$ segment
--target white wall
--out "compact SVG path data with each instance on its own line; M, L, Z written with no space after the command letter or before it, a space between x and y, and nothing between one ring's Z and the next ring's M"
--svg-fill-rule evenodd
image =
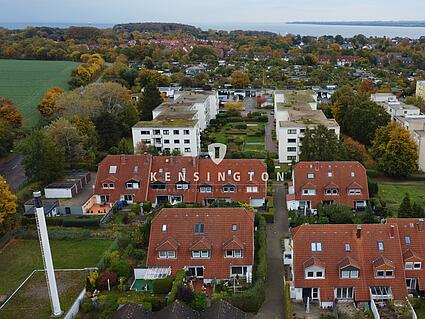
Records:
M59 188L45 188L44 190L45 194L45 198L52 199L68 198L72 198L72 193L71 188L63 188L65 189Z

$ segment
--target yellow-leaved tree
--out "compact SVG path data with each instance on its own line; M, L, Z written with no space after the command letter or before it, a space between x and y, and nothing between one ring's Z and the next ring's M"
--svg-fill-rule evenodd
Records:
M14 216L16 212L16 207L17 207L16 203L17 197L11 192L7 183L5 179L0 175L0 234L4 233L12 227L14 223Z
M58 99L64 92L60 87L51 87L45 94L38 106L38 108L40 112L43 116L49 116L53 114L55 112L56 108L56 103Z

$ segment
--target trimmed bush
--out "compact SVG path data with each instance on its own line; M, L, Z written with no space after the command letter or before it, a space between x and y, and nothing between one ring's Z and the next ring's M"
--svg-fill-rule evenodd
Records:
M173 302L176 298L176 295L178 288L183 282L185 278L185 272L184 270L181 270L177 271L177 272L171 289L168 301L169 303Z
M166 277L166 278L154 280L152 283L153 292L156 294L165 294L169 293L173 285L173 281L171 277Z
M206 309L207 305L207 298L204 292L194 292L194 299L190 304L190 306L194 309L198 311L203 311Z
M292 306L290 298L290 286L288 282L284 282L283 291L283 302L284 318L292 318Z
M119 277L123 277L128 278L131 274L131 268L126 261L122 260L112 264L111 267L111 271L112 271L118 274Z
M268 223L274 223L274 213L272 209L271 211L267 212L261 212L260 215L263 216L267 224Z

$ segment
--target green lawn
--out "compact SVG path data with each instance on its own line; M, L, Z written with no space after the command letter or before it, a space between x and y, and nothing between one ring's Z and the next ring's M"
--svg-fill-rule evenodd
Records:
M36 240L19 240L9 243L0 253L0 295L10 293L35 269L41 269L43 265L41 258L39 242ZM106 240L91 239L87 240L54 240L50 241L55 269L92 267L96 266L103 253L110 245L112 241Z
M382 183L378 183L379 190L378 194L380 198L386 201L388 207L394 210L396 210L402 201L406 193L409 193L411 200L425 207L425 183L413 184L404 184Z
M0 312L0 319L19 319L23 318L42 319L49 318L51 314L51 307L47 289L46 278L44 272L36 272L25 284ZM72 271L60 272L55 272L56 281L58 289L61 307L65 314L69 309L77 297L84 287L85 283L85 279L87 275L85 271Z
M47 89L54 86L58 86L64 89L68 89L68 82L71 72L79 63L64 61L45 61L23 60L10 60L0 59L0 96L6 97L12 99L14 103L22 113L25 120L25 126L31 127L37 124L40 117L37 106Z

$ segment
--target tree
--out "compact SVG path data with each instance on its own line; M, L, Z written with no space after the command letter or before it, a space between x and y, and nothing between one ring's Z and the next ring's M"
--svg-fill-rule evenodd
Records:
M17 205L16 204L17 197L11 192L7 183L5 179L0 175L0 233L4 233L12 227Z
M318 210L318 214L319 218L323 218L323 220L328 220L332 224L349 224L353 223L353 216L352 209L344 205L340 204L332 204L330 205L319 205Z
M411 203L409 194L407 193L406 193L404 198L398 209L398 217L401 218L410 218L413 211Z
M372 94L374 90L374 87L373 82L372 82L369 80L362 80L358 88L358 92L365 95L370 96L371 92Z
M12 149L15 137L15 130L11 127L9 123L2 119L0 119L0 157L2 157L8 155Z
M360 162L364 165L367 161L369 157L365 146L349 137L345 137L343 138L343 142L347 155L347 159Z
M162 99L161 95L159 91L154 83L149 82L144 88L143 97L140 99L139 106L140 119L143 121L150 121L153 117L152 112L156 107L162 103Z
M31 180L47 183L51 182L63 176L64 168L64 150L55 144L47 135L43 130L36 130L18 143L17 150L23 155L23 165L24 165L27 177Z
M38 108L40 112L43 116L51 116L56 110L56 103L59 98L64 92L61 88L57 87L52 87L47 91L38 105Z
M341 143L338 139L335 133L331 131L326 127L322 125L318 125L316 129L307 129L305 133L301 147L300 161L332 161L343 160L346 156L343 147Z
M244 72L238 71L234 71L231 75L231 83L234 88L242 89L246 87L251 83L248 75Z
M411 137L409 132L396 123L389 123L386 127L382 127L377 130L375 137L372 143L371 153L377 162L377 167L387 175L393 177L406 177L417 171L418 147Z
M377 219L376 218L373 210L371 206L369 205L368 205L361 218L361 222L364 224L370 224L377 223Z
M380 127L385 126L390 122L390 116L384 109L384 108L371 101L364 101L351 106L345 112L342 123L342 127L347 134L356 140L366 145L370 145L377 129Z
M113 146L117 145L121 137L121 133L119 124L117 120L117 117L109 113L104 111L97 116L93 121L96 127L97 134L100 138L99 140L100 148L105 151L109 150Z
M23 119L21 114L11 100L6 98L0 97L0 119L3 119L9 123L11 127L16 128L22 127L22 123Z

